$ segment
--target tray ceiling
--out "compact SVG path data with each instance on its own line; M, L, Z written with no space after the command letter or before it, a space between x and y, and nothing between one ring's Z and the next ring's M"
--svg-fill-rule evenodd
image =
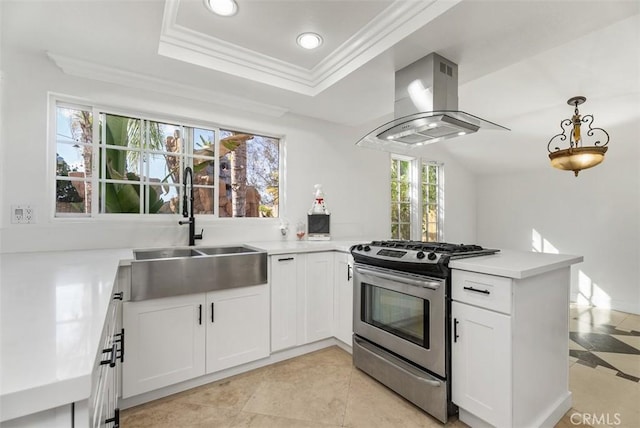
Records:
M227 73L306 95L314 96L331 86L455 5L459 0L408 1L404 0L348 1L257 1L241 2L241 12L232 17L220 17L209 12L202 1L166 0L158 51L162 55L188 63ZM295 41L298 34L310 31L322 34L325 43L316 50L308 52L296 45Z

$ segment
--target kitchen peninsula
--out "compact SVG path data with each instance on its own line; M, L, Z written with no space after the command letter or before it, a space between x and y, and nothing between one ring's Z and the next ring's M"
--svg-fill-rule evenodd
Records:
M456 260L449 263L452 270L452 316L454 336L452 342L453 401L459 406L460 420L473 427L492 426L554 426L571 407L572 401L568 386L569 380L567 355L570 266L583 261L581 256L503 250L496 255Z
M107 250L2 254L1 258L2 328L2 389L0 397L0 418L3 427L29 426L29 420L56 420L55 426L70 426L74 410L77 416L92 394L94 364L101 351L99 341L117 280L118 267L132 259L132 250ZM524 391L522 386L555 378L553 395L560 401L548 421L572 403L567 387L567 352L566 348L570 265L581 261L582 257L502 251L499 255L452 261L454 292L454 317L460 320L459 340L454 346L464 346L466 334L481 334L486 338L487 329L468 330L472 316L463 310L481 310L506 322L508 343L500 343L500 337L490 337L506 349L500 356L509 362L503 367L494 362L489 366L501 372L483 387L496 389L481 398L491 401L482 404L491 408L496 418L463 403L475 393L484 393L476 383L459 385L464 393L457 397L454 382L454 401L462 408L461 419L468 421L484 420L495 425L518 425L545 403L533 402L526 410L520 406L523 400L532 398L530 390ZM345 255L352 242L309 242L275 241L247 244L266 250L270 256L321 252ZM456 283L463 287L470 282L494 288L509 287L508 298L497 292L482 301L456 294ZM254 368L255 363L217 373L219 378ZM259 362L262 366L276 361L279 353L272 350L271 356ZM538 367L547 367L547 373L523 370L535 362ZM86 420L75 420L75 426L88 426L88 417L85 409ZM338 340L330 337L319 342L327 346ZM479 351L469 347L460 349L461 353ZM536 347L547 351L527 353ZM459 370L474 369L468 363ZM523 323L533 317L536 324ZM473 382L485 380L476 376ZM537 358L546 353L542 361Z

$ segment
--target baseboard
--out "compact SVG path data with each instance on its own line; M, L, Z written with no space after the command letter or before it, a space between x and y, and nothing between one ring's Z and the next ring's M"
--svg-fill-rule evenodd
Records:
M567 395L558 399L550 409L549 413L544 419L540 418L533 426L544 428L552 428L556 426L556 425L571 408L572 406L572 393L569 391L567 391Z
M558 399L553 405L549 407L549 412L545 415L541 415L537 420L530 424L526 422L525 426L544 428L553 428L571 408L572 404L572 393L568 391L566 395ZM474 428L490 428L494 426L461 408L459 410L459 420Z
M458 419L466 424L470 427L475 428L494 428L493 426L482 419L472 414L461 408L459 409Z

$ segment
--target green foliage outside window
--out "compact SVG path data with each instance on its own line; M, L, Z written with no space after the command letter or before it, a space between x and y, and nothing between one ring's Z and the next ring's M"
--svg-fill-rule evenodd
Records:
M55 216L92 216L96 213L105 214L182 214L183 172L186 167L193 168L194 215L212 214L218 217L279 217L280 139L247 133L158 122L142 118L98 112L94 108L56 101L55 133L56 163ZM94 127L94 111L97 122Z
M123 183L105 182L101 196L104 196L106 213L141 213L140 198L141 187L143 193L142 201L149 201L148 213L157 213L164 203L152 186L140 186L141 176L129 170L128 165L133 165L135 171L139 162L140 151L131 151L110 149L106 150L105 180L131 181L131 183ZM105 145L114 146L141 148L142 143L139 119L133 119L121 116L105 115L104 128L105 126ZM148 133L152 137L149 141L154 145L158 145L154 138L158 139L158 133Z
M437 241L439 237L439 228L441 217L440 213L442 202L441 185L439 181L440 171L440 165L433 163L425 163L392 157L391 162L391 239L410 240ZM412 236L413 209L421 211L421 219L420 236L416 237ZM413 174L413 168L420 166L419 173ZM419 183L414 183L412 177L419 176ZM412 189L414 185L417 193L414 198Z

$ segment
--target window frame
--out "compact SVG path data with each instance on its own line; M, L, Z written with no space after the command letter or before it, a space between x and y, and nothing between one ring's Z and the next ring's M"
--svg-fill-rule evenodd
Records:
M420 178L418 186L419 186L420 190L423 185L431 186L435 185L428 181L423 181L421 180L423 168L436 167L436 179L437 199L435 205L437 218L435 223L436 225L436 240L427 242L444 242L443 232L444 212L444 178L443 163L435 161L428 160L421 158L423 159L419 159ZM418 240L422 240L422 218L425 213L425 208L429 205L428 201L423 200L420 193L420 216L416 224L418 231ZM425 233L428 237L428 221Z
M437 197L436 208L437 214L436 229L436 241L443 242L444 238L443 233L444 209L444 164L440 162L425 159L418 157L413 157L397 154L391 154L390 162L401 161L409 162L409 182L410 204L409 229L410 233L409 240L422 241L423 234L422 227L422 222L423 214L426 210L427 202L422 199L422 186L431 184L422 180L422 169L426 167L433 166L437 168L436 176L437 184ZM390 233L392 232L394 224L398 224L398 231L402 222L394 222L392 214L390 211ZM394 203L398 203L398 201L390 200L390 210ZM390 186L392 182L391 169L390 170ZM400 238L392 236L391 240Z
M173 214L137 213L101 213L99 203L99 188L105 179L100 180L100 151L104 149L99 134L99 114L118 115L152 122L176 124L183 130L187 128L207 129L214 131L214 159L219 159L220 137L221 130L237 129L248 134L271 138L278 140L278 217L219 217L218 181L212 188L216 195L213 199L214 205L214 214L194 214L199 221L210 222L233 221L251 222L278 221L285 217L286 195L285 189L286 173L286 135L278 135L236 126L228 126L196 119L188 119L177 115L173 117L160 113L152 113L100 104L87 99L50 92L48 105L47 142L47 163L46 186L48 193L48 212L50 220L54 222L129 222L172 223L182 216L180 212ZM82 108L92 112L93 120L92 163L91 177L83 180L91 182L92 188L91 212L86 214L77 213L73 214L57 213L56 198L57 166L56 158L57 146L57 110L59 106L70 108ZM201 158L193 153L194 141L188 140L189 151L179 155L180 159L179 192L178 197L182 200L184 189L182 185L185 166L189 166L183 161ZM220 161L214 161L214 177L219 177ZM141 176L141 186L148 182ZM156 153L153 149L148 153Z

